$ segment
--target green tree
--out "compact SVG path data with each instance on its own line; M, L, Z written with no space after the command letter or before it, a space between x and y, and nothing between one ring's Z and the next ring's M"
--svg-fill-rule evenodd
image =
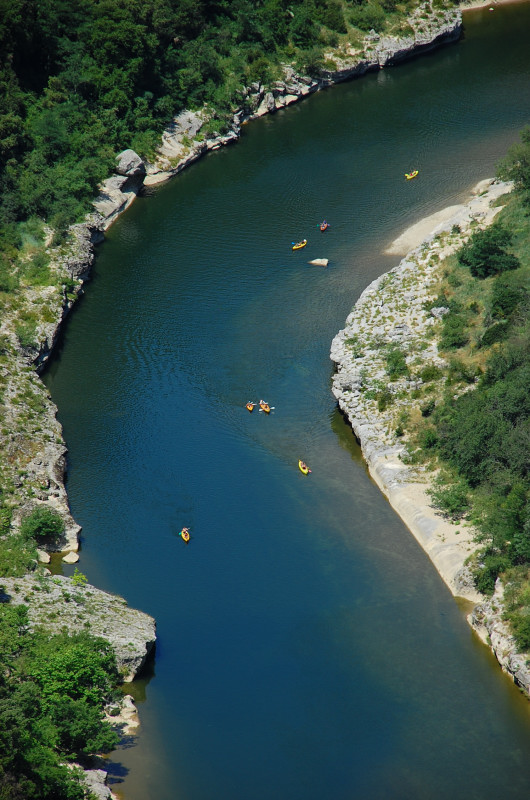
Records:
M501 224L497 222L482 230L476 231L461 249L458 255L459 262L463 265L469 267L471 273L474 277L483 278L510 270L517 269L520 265L518 260L512 253L507 253L506 248L512 243L512 234Z
M48 540L55 543L63 534L65 529L65 524L63 519L59 513L48 506L43 505L37 507L29 514L24 517L21 523L20 530L22 537L28 540L32 539L38 541Z

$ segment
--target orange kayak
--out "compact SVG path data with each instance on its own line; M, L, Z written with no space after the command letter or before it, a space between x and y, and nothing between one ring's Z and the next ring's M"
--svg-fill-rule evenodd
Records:
M261 410L266 413L269 414L271 409L270 408L269 404L262 401L260 401L260 410Z
M246 405L247 410L250 412L252 412L255 404L256 403L248 402Z

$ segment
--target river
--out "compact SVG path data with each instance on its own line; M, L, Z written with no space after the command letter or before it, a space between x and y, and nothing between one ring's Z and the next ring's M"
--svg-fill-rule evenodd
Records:
M364 286L397 262L382 253L390 241L416 220L464 199L475 182L488 176L530 116L530 4L468 12L463 41L416 60L322 92L289 109L247 125L239 144L212 154L138 201L111 229L98 254L92 282L71 317L45 379L58 406L69 453L67 486L73 515L83 528L80 568L92 582L157 617L159 639L150 672L132 687L143 723L136 745L114 752L110 765L112 788L127 800L347 800L529 797L530 785L530 708L465 622L465 609L452 598L428 559L369 478L355 439L339 413L330 390L329 346ZM270 416L245 410L245 402L265 398L274 408ZM304 477L297 468L298 457L307 460L313 474ZM331 259L327 269L306 264L317 256ZM183 524L192 530L189 546L177 536ZM291 241L308 238L306 250L291 252ZM403 173L417 167L419 179L407 183ZM323 235L316 226L324 216L332 226Z

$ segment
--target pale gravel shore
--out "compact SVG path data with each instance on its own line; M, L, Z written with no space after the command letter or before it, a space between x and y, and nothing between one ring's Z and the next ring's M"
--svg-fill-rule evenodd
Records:
M331 358L337 365L332 389L341 409L348 419L359 442L371 476L432 561L439 574L454 595L477 603L483 599L474 586L465 561L476 549L471 528L461 522L456 524L445 518L433 507L429 493L434 475L420 468L408 466L402 459L404 452L403 443L390 432L395 427L394 410L378 411L376 402L363 393L373 379L385 379L384 349L372 343L377 335L386 343L401 341L409 353L422 352L426 364L440 362L436 341L429 336L430 347L424 349L418 348L434 321L424 305L441 278L444 258L454 253L477 225L484 227L491 224L499 210L498 198L512 189L511 184L488 180L477 183L467 204L449 207L425 218L405 231L386 251L406 255L398 266L374 281L364 290L346 321L345 328L336 335L331 348ZM363 353L354 353L349 344L353 339ZM446 234L446 240L439 239L437 234ZM411 408L418 404L412 401Z

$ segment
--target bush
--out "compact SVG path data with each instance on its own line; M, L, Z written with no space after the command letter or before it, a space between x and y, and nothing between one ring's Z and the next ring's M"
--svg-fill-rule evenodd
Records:
M386 16L384 11L380 4L374 2L366 5L362 5L357 7L350 12L350 20L352 25L363 31L369 32L372 29L378 32L382 31L386 24Z
M23 518L20 528L20 533L25 540L46 541L53 543L58 541L64 533L65 529L65 524L63 519L58 512L48 506L39 506L28 515Z
M480 340L479 345L481 348L488 347L497 342L502 341L506 338L508 332L509 326L505 320L492 325L485 331Z
M450 314L444 317L442 334L440 340L440 347L443 349L454 349L462 347L469 341L469 335L466 330L466 321L461 315L455 314Z
M479 592L488 595L493 594L497 577L507 569L510 565L509 559L504 555L493 553L489 553L483 557L482 565L475 569L474 574L475 585Z
M424 383L439 379L443 374L441 369L433 364L428 364L419 372L419 376Z
M438 442L438 436L435 430L431 427L423 429L420 433L419 438L419 443L420 447L424 450L432 450L437 446Z
M397 347L390 347L386 355L386 371L392 381L397 380L398 378L409 374L409 371L406 362L405 354Z
M385 411L388 406L392 404L394 397L392 393L388 390L384 390L378 394L377 399L377 403L378 411L381 412Z
M438 479L435 485L429 493L432 499L434 506L453 519L459 519L469 508L469 486L463 479L445 486L441 479Z
M506 248L512 243L512 234L498 222L497 222L482 230L476 231L458 253L458 260L460 264L469 267L471 274L475 277L483 279L493 275L516 269L520 266L518 259L512 254L506 252Z
M431 415L435 408L435 399L430 399L424 404L419 408L423 417L427 417Z

